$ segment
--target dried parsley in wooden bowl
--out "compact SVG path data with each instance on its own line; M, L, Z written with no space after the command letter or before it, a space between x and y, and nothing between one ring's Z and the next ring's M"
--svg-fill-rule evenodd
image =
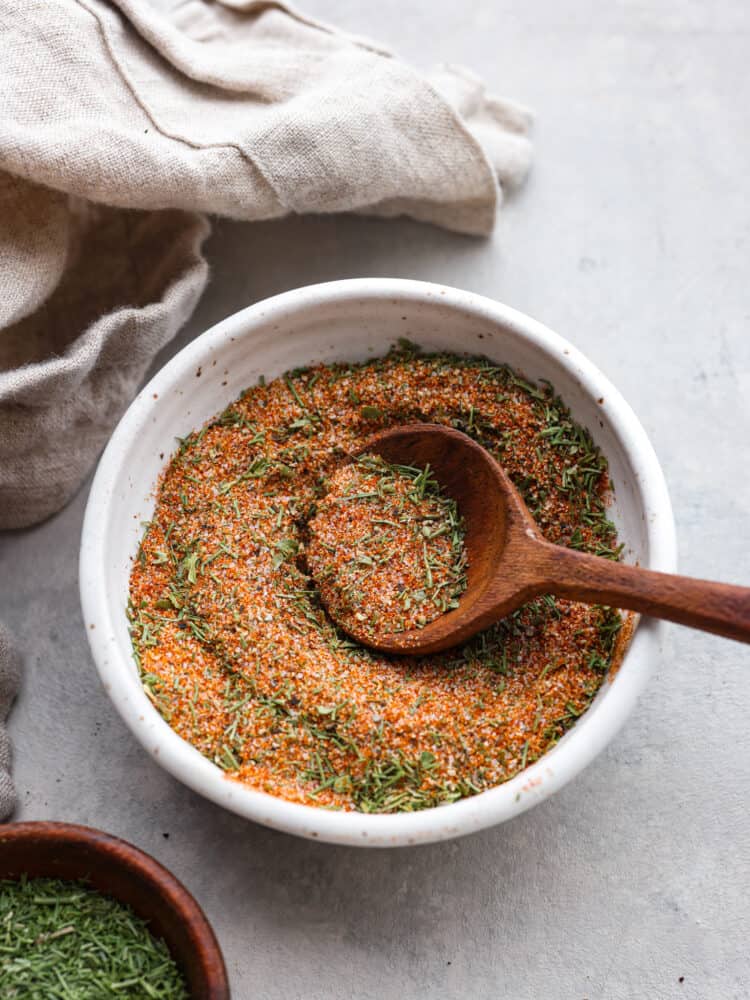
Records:
M225 968L217 940L198 904L177 879L148 855L119 839L85 827L59 823L35 822L12 824L0 828L0 997L48 1000L127 998L134 1000L228 1000L229 990Z
M168 1000L186 1000L189 996L185 979L163 941L152 936L146 921L136 916L131 908L93 889L85 882L46 878L28 878L24 875L19 879L0 880L0 981L3 998L34 996L47 998L96 997L150 998Z

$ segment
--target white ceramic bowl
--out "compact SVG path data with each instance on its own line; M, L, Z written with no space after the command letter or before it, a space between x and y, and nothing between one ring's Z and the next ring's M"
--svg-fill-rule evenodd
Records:
M576 420L588 427L608 458L616 495L612 514L626 547L626 559L657 570L674 571L676 559L674 524L667 489L657 458L636 416L608 380L570 344L539 323L503 305L471 293L432 284L394 279L355 279L302 288L268 299L229 317L184 348L145 387L122 418L101 459L87 505L81 548L80 579L83 613L94 659L104 686L130 730L160 765L205 797L245 817L288 832L335 843L377 846L417 844L459 836L510 819L560 789L605 747L631 711L660 652L661 623L642 620L619 670L602 687L589 710L549 753L507 783L459 802L415 813L380 815L329 811L284 801L233 781L165 724L142 690L131 651L125 612L130 567L142 532L141 522L151 516L155 483L176 441L225 407L262 374L269 378L310 362L356 361L384 353L395 339L403 335L429 349L485 354L494 361L508 363L531 380L549 379L571 409Z

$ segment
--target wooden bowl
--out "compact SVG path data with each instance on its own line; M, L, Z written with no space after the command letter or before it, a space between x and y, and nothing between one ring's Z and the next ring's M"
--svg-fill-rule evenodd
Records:
M22 875L68 879L86 879L92 887L130 906L137 915L149 922L149 929L164 940L185 977L191 997L195 1000L228 1000L230 994L226 971L220 947L209 923L195 899L173 875L151 857L129 843L92 828L58 822L25 822L0 825L0 879L15 878Z

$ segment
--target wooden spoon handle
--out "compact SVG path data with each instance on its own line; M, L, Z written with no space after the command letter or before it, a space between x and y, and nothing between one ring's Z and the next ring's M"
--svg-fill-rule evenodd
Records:
M536 568L542 579L541 589L561 597L636 611L654 617L661 618L744 642L750 642L750 588L662 573L620 563L540 541L535 557Z

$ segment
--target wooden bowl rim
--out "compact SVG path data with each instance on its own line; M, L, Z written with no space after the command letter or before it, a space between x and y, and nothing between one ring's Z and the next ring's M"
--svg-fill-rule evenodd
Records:
M9 842L33 844L42 842L57 845L63 848L70 846L85 846L129 872L136 872L149 883L154 892L170 903L184 925L197 953L205 952L213 965L209 970L206 962L202 963L217 997L229 997L229 985L222 951L213 929L198 902L173 873L146 852L125 840L95 828L66 822L37 820L0 824L0 849ZM113 891L112 898L119 898Z

